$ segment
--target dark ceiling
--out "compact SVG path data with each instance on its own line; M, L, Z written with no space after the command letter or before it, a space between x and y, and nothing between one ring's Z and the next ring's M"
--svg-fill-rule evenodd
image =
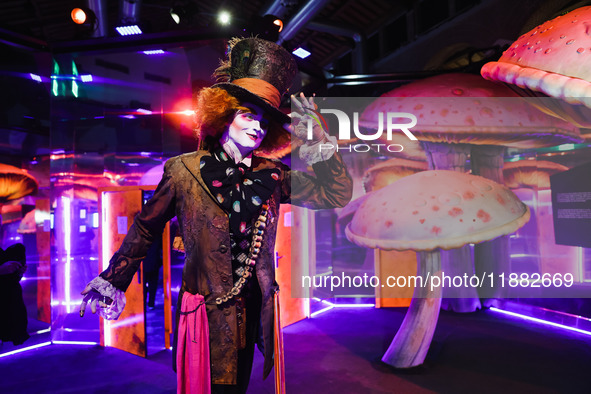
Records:
M286 25L279 41L290 50L302 46L312 52L303 67L313 74L330 69L340 73L367 72L371 63L437 26L455 18L481 2L477 0L425 0L421 1L357 0L279 0L275 1L253 0L243 1L179 0L152 1L128 0L92 0L88 1L62 0L5 0L0 3L0 40L38 49L46 49L54 53L90 50L107 50L128 45L156 46L189 41L256 33L260 34L261 21L257 19L270 11L284 20ZM143 37L123 40L117 35L115 28L127 14L122 12L122 5L138 7L133 16L146 33ZM95 10L100 23L94 33L71 22L70 11L75 5L86 5ZM192 17L175 25L169 13L170 8L181 5L194 11ZM216 18L220 10L227 10L235 17L232 26L224 28L218 24ZM378 32L386 34L386 39L380 38Z
M28 74L51 68L51 55L68 54L103 54L158 49L199 46L217 40L253 34L264 35L261 17L271 13L284 19L285 27L277 41L291 51L300 46L309 50L313 55L298 62L302 75L302 90L307 94L349 97L375 97L407 81L445 72L456 71L478 74L483 63L498 59L503 50L521 35L541 23L562 13L591 3L577 0L263 0L4 0L0 2L0 42L4 48L0 69L0 83L5 94L0 97L4 110L0 115L0 148L14 145L5 130L19 131L28 138L46 138L49 134L49 110L47 85L30 82L28 90L22 90L22 81L15 80L15 70L29 79ZM96 11L98 22L92 30L72 24L70 13L74 6L86 6ZM124 18L135 20L144 30L144 35L121 37L114 31ZM170 8L178 6L193 10L191 17L177 25L170 16ZM234 21L230 26L222 27L217 22L217 15L223 9L233 14Z

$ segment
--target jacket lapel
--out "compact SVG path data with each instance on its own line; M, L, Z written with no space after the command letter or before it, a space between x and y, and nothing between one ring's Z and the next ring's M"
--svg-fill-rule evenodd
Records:
M182 162L189 172L197 181L200 186L213 201L217 205L225 212L225 211L213 194L210 191L202 177L200 172L200 168L201 158L204 156L212 156L208 151L198 151L186 154L185 154L180 157Z

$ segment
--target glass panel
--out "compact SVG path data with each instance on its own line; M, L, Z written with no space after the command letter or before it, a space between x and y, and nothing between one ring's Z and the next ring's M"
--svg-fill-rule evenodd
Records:
M1 326L3 346L0 352L3 353L48 341L50 320L49 267L50 246L49 187L49 93L47 89L50 55L35 54L1 44L4 59L0 65L0 83L2 106L0 114L0 228L0 263L13 260L21 260L22 254L18 249L21 243L25 248L26 270L20 280L17 273L2 275L0 285L3 300Z
M52 129L51 140L51 208L54 219L52 266L53 340L99 342L100 337L98 317L89 313L82 319L78 315L81 299L80 290L102 270L98 260L98 188L121 186L156 185L162 176L164 161L170 157L195 150L196 144L193 134L192 89L213 84L210 76L222 54L223 45L196 46L192 47L168 49L161 54L149 55L142 52L110 53L85 53L55 56L52 64L51 93L52 97L51 114ZM147 333L155 335L148 341L149 353L163 347L162 302L155 300L155 309L148 309ZM177 262L173 267L173 298L178 294L180 266ZM159 288L162 289L162 272L159 276ZM156 294L162 297L162 290Z

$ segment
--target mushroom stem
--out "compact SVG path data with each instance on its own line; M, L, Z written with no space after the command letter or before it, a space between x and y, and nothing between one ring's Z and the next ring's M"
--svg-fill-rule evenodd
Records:
M383 362L397 368L408 368L420 365L424 362L434 333L438 318L441 304L441 287L431 287L431 282L415 287L413 298L400 328L382 359ZM441 261L439 249L432 251L424 251L418 252L418 276L423 278L439 276L441 272Z
M423 148L427 157L427 161L429 165L429 169L449 170L462 172L466 172L466 164L470 151L470 145L464 144L434 143L436 142L422 142Z
M500 184L504 184L503 168L504 164L504 153L506 148L503 146L481 145L472 146L471 153L471 165L472 173L494 181Z
M429 169L446 170L451 170L466 173L466 163L471 150L471 146L467 144L454 144L444 143L422 142L429 165ZM474 287L447 287L443 289L443 294L442 309L462 313L471 312L480 309L481 305L478 293ZM443 251L441 256L443 271L449 275L456 276L462 276L467 273L470 277L474 272L474 266L472 261L472 257L469 244L460 248L451 250Z
M508 275L511 271L509 244L509 236L501 236L501 237L475 245L474 248L474 263L476 274L479 278L482 274L488 275L492 273L498 274L503 273ZM499 146L482 145L472 147L471 158L472 173L494 181L500 184L504 184L503 168L505 147ZM491 288L485 285L478 289L483 303L485 307L495 306L494 299L501 298L506 294L502 287Z

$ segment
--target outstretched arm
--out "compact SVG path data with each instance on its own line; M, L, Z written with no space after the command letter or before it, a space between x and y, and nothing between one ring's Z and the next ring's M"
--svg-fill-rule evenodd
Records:
M136 217L121 246L111 259L108 268L89 283L81 294L85 296L81 305L80 316L84 315L87 304L90 304L93 314L98 310L99 314L108 319L116 319L121 313L125 305L125 298L124 294L141 262L145 257L150 246L156 238L160 236L165 225L175 214L175 192L171 174L172 161L168 161L165 167L163 176L152 198L143 207L141 211Z

